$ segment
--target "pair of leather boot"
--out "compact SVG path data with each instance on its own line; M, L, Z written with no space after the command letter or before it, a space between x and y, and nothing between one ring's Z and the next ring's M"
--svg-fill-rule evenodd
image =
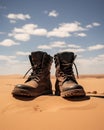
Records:
M25 82L24 84L17 84L12 92L13 95L32 97L37 97L41 95L44 95L53 94L52 89L52 85L50 79L50 71L53 60L52 56L49 55L45 52L39 51L35 51L37 52L32 52L29 56L32 71L31 74ZM55 95L61 95L61 96L66 98L68 97L85 96L85 92L82 86L80 86L77 82L73 72L73 68L74 61L76 57L73 52L63 52L61 53L57 53L54 57L56 72L56 76L55 91Z

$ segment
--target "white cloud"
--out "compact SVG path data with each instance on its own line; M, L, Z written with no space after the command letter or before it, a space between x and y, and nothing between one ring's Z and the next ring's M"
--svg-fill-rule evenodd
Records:
M33 35L42 36L46 36L47 34L47 30L43 28L39 28L37 29L36 29L33 31Z
M70 52L79 53L86 51L84 48L80 48L82 47L74 44L65 43L65 45L64 49L60 49L59 51L62 52L66 52L64 51L68 52L66 51Z
M20 28L19 29L22 29L23 30L23 33L33 34L34 30L37 29L38 26L37 24L25 24L23 27ZM18 29L18 28L17 28ZM16 32L16 31L15 32ZM19 31L18 31L19 32Z
M57 48L60 49L57 51L61 52L65 51L76 52L74 53L79 52L77 53L83 52L86 50L77 45L73 44L68 44L63 41L54 41L56 42L52 42L48 44L40 45L36 48L40 49L44 49L42 50L47 49L45 50ZM64 49L63 50L63 48L64 48Z
M14 38L17 40L22 41L28 41L30 39L30 35L28 34L23 34L25 33L21 34L14 34Z
M53 42L50 44L51 48L56 48L59 47L57 48L62 48L66 47L66 43L63 41L55 41L57 42Z
M41 49L51 49L51 47L47 45L40 45L36 48Z
M102 49L104 48L104 45L100 44L99 44L92 46L88 47L89 52L90 51Z
M99 58L103 58L103 62L104 60L104 54L101 54L97 57Z
M77 33L76 36L84 37L88 36L84 33Z
M16 56L10 56L4 55L0 55L0 61L3 61L7 63L8 64L14 64L19 62L20 61L16 60ZM5 68L5 67L4 66L4 68Z
M1 47L2 46L6 46L7 47L15 45L19 45L21 43L18 43L10 39L6 39L0 42Z
M48 16L53 17L57 17L59 14L55 11L57 10L51 10L53 11L49 12Z
M103 74L104 72L104 54L100 55L99 55L95 57L90 57L86 59L87 58L80 58L78 59L77 57L76 62L78 66L79 72L82 74Z
M102 54L98 55L98 56L94 58L95 62L102 62L104 65L104 54Z
M72 36L71 35L71 33L81 31L87 30L85 28L81 27L81 23L77 22L73 22L75 23L67 23L59 24L61 25L57 28L54 28L52 31L48 32L48 37L54 36L55 37L63 37L61 38L66 37Z
M26 24L23 26L19 28L15 27L12 31L12 32L7 35L10 36L11 36L18 40L23 41L27 41L29 40L31 35L38 36L54 37L58 37L63 38L73 36L78 36L83 37L87 36L86 34L81 31L87 31L88 26L89 27L91 28L93 26L97 26L98 24L99 23L94 23L90 25L87 25L86 28L85 28L80 25L82 24L76 21L72 23L65 23L59 24L59 27L55 28L54 27L51 31L47 31L47 29L43 28L39 28L37 24Z
M28 58L26 61L22 59L22 61L21 61L17 59L19 57L17 57L19 55L24 55L30 52L18 52L17 54L17 56L16 56L16 55L0 55L0 64L1 62L0 69L0 74L23 74L30 68L30 64L28 60Z
M17 58L14 56L10 56L4 55L0 55L0 60L7 61Z
M20 28L15 28L17 27L14 28L13 33L22 33L33 34L34 30L39 26L35 24L26 24Z
M87 27L85 28L92 28L94 27L90 24L85 26Z
M80 46L73 44L69 44L68 47L71 48L80 48Z
M93 26L100 26L100 23L96 22L92 23Z
M97 22L93 22L93 23L86 25L86 28L91 28L96 27L101 25L101 24Z
M57 28L53 29L52 31L48 32L48 35L46 36L51 37L58 37L62 38L71 36L71 34L70 34L66 31L63 30L63 31Z
M30 52L25 52L19 51L15 53L17 54L15 55L25 56L30 55Z
M16 26L12 32L15 33L25 33L24 29L22 28L16 28Z
M59 29L62 30L70 32L81 31L85 30L82 26L81 28L81 23L80 23L76 21L77 22L70 23L66 23L60 24L60 25Z
M66 49L61 49L60 52L72 52L77 53L84 52L86 50L82 48L74 49L76 48L68 48Z
M7 15L8 20L9 19L16 20L23 20L30 19L31 18L29 14L21 14L23 13L17 14L11 13Z
M49 43L51 44L45 45L40 45L36 48L41 49L47 49L58 48L62 48L66 47L66 43L62 41L56 41L54 42Z
M16 23L16 20L10 20L10 23Z
M46 36L47 34L47 30L43 28L38 28L38 25L34 24L26 24L20 28L16 28L16 26L13 30L12 33L9 33L8 36L12 36L13 37L17 40L22 41L28 41L29 40L31 35L42 36Z
M10 56L4 55L0 55L1 66L0 67L0 73L3 74L24 74L29 67L30 69L30 65L29 62L25 61L22 60L22 62L16 59L16 56Z

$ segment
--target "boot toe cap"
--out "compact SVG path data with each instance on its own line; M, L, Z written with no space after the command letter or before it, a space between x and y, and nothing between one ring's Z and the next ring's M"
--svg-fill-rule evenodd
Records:
M77 84L76 85L67 87L62 89L61 94L62 97L71 97L84 96L86 95L84 90L82 86Z
M34 88L30 87L31 86L27 86L20 84L18 84L18 86L17 84L12 92L13 95L17 95L20 96L18 95L23 96L32 96L31 93L32 92Z
M83 89L84 88L80 85L76 84L71 86L70 85L66 87L63 87L62 91L73 90L79 89Z

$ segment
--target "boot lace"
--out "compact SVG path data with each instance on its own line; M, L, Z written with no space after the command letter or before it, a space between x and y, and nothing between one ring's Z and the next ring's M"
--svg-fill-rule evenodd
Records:
M78 70L76 64L75 64L73 60L73 62L71 63L62 63L62 66L65 66L61 68L59 59L56 55L54 58L55 62L55 66L57 67L56 72L56 76L61 77L63 77L64 80L72 79L73 81L77 82L74 75L72 66L74 65L76 71L77 77L78 79L79 77ZM75 60L77 56L76 54L74 57L74 60Z
M27 71L23 77L24 79L26 76L30 71L30 70L34 70L31 72L31 74L25 82L30 82L28 81L35 80L37 82L39 82L41 77L42 77L43 73L43 70L44 60L41 61L41 65L33 64L32 60L31 59L30 57L30 62L32 63L32 67ZM47 74L48 76L49 73L50 72L46 71L45 76ZM44 54L42 59L44 59L46 55L46 53ZM51 63L50 62L50 64L51 64ZM45 69L44 70L45 72Z
M33 70L28 78L25 82L25 83L31 81L32 80L36 80L34 81L39 82L40 81L40 77L42 73L42 69L36 65L33 66L27 71L23 77L24 79L28 73L32 70Z
M74 65L76 71L77 77L78 79L79 77L78 70L75 63L68 63L66 64L62 64L66 67L63 67L66 69L63 69L63 71L59 69L58 70L58 76L61 76L65 79L73 78L74 76L73 70L71 66L70 68L70 66Z

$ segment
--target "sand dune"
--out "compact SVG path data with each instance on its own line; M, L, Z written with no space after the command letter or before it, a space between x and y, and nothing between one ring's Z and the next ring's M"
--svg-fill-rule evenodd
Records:
M19 83L23 83L26 79L23 79L21 75L9 75L5 76L0 76L0 103L1 101L0 110L0 130L104 130L104 124L103 126L104 116L104 98L86 96L85 98L81 98L77 99L76 98L72 99L66 99L59 97L61 96L48 95L42 96L35 98L25 99L27 98L19 98L19 99L12 97L11 92L13 89L15 84ZM97 93L104 93L104 77L100 75L99 79L97 74L97 77L96 75L92 77L90 76L83 76L79 79L78 80L79 83L84 86L86 92L90 92L97 91ZM54 92L55 77L52 76L51 79L53 86L53 90Z

